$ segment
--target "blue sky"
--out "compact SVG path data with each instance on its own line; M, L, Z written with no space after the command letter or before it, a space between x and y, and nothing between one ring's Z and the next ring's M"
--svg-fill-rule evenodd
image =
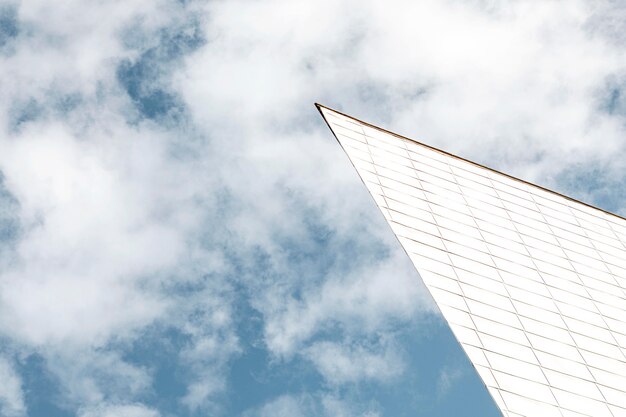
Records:
M619 1L441 0L377 2L365 1L205 0L109 1L71 0L61 3L0 1L0 358L0 417L172 417L176 416L307 417L498 416L498 412L432 302L408 260L312 103L319 102L395 131L625 215L624 206L626 88L625 8Z

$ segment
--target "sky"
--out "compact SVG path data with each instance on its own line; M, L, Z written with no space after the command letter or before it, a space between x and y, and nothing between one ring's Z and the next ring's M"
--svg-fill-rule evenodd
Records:
M0 1L0 417L310 417L498 417L497 410L383 218L312 103L319 102L385 128L621 214L626 215L626 3L620 0L395 0L384 2L365 0L126 0Z

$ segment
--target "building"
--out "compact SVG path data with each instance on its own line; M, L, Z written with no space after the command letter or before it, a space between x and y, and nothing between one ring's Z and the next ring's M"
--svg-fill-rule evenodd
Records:
M551 417L626 417L626 219L371 125L322 106L317 106L424 281L446 320L504 416Z

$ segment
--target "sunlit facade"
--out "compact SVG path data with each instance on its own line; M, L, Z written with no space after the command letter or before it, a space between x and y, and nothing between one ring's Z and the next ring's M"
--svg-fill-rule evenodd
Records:
M441 311L504 416L549 417L626 417L626 220L620 217L370 125L319 105L320 111L418 271Z

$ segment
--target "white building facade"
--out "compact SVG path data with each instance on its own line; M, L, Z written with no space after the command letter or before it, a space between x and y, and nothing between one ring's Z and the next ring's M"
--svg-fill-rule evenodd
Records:
M317 106L418 271L441 311L504 416L547 417L626 417L626 219L373 126L322 106Z

